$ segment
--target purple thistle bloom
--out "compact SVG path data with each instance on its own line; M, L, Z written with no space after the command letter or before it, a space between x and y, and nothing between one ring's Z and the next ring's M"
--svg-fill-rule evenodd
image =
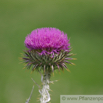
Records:
M64 70L64 68L68 71L70 70L68 69L67 68L66 63L70 64L74 64L67 60L72 60L76 59L74 58L69 57L73 55L73 53L70 53L70 45L68 37L67 39L67 34L66 34L58 29L54 28L38 28L40 29L33 30L26 38L24 42L27 49L28 50L24 51L24 57L22 58L24 63L26 63L27 70L28 69L32 68L32 71L36 70L40 73L41 77L42 85L42 90L39 86L39 91L41 96L40 101L42 103L46 103L50 101L51 100L49 92L50 91L49 84L52 83L54 82L52 81L50 81L51 73L55 72L53 71L57 69L59 70L57 71ZM26 102L27 103L30 101L31 94L29 98ZM34 82L35 84L35 81ZM32 95L32 92L31 93Z
M69 54L70 52L70 44L66 34L62 31L58 30L60 29L52 28L38 28L40 29L33 30L26 38L24 44L25 42L25 46L29 49L23 53L26 55L23 57L24 62L28 65L26 65L27 69L31 68L32 66L32 70L37 69L35 70L40 71L42 70L50 73L54 71L56 69L58 69L60 72L60 68L62 71L64 67L65 68L67 69L67 65L66 67L65 63L72 64L74 64L66 60L72 60L74 59L69 57L73 55L73 53Z
M32 33L28 35L25 40L25 46L30 50L37 50L41 51L41 54L45 54L46 53L50 54L54 52L57 53L61 51L62 50L69 50L70 43L69 42L68 37L67 39L67 34L63 34L65 33L59 30L60 29L52 28L41 28L39 29L34 30L31 32Z

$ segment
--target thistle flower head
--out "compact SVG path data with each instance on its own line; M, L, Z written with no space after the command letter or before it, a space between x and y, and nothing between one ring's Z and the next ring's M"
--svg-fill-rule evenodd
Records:
M30 50L34 50L38 51L39 50L41 54L45 54L46 53L50 54L54 52L60 52L62 50L66 50L70 49L68 48L70 45L69 41L67 37L67 34L63 34L65 33L59 30L60 29L52 28L41 28L39 29L33 30L30 35L27 36L25 40L25 46Z
M41 70L45 71L52 72L56 69L60 70L60 67L63 71L63 68L67 68L65 64L66 63L73 64L70 62L66 60L71 60L70 56L74 55L73 54L69 54L70 50L70 45L68 37L67 39L67 34L66 34L62 31L58 30L60 29L52 28L38 28L40 29L33 30L26 38L24 42L26 47L29 49L23 53L26 55L23 57L24 62L28 65L26 65L28 69L29 68L32 67L32 71L33 70L35 69L39 71Z

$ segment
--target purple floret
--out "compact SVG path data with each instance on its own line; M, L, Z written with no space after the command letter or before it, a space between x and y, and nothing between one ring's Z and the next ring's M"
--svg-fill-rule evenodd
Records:
M41 28L34 30L26 37L25 42L24 42L26 47L30 50L40 50L41 52L41 54L57 52L57 53L61 51L62 50L66 51L69 50L70 43L69 42L68 37L67 39L67 34L64 34L64 32L59 30L60 29L52 28Z

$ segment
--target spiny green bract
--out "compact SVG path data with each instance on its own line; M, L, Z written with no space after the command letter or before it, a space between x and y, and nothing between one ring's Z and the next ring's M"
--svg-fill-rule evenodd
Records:
M38 71L42 71L43 69L43 72L47 71L51 73L52 71L53 73L55 69L58 69L60 72L60 69L63 70L63 68L67 69L67 65L66 67L65 63L72 64L74 64L69 61L66 60L72 60L76 58L71 58L69 57L73 55L73 53L68 53L71 51L67 52L69 51L61 51L61 52L57 54L58 53L51 54L41 55L36 51L34 50L30 51L25 51L24 53L24 57L22 58L24 62L25 63L26 63L27 70L28 69L32 68L32 71L36 70Z

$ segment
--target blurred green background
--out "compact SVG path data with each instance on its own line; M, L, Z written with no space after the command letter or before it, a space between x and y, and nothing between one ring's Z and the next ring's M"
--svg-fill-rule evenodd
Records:
M33 30L37 28L46 27L55 27L63 31L68 34L68 38L70 38L71 47L73 48L72 52L78 55L72 56L78 59L73 62L77 65L73 66L67 65L71 72L70 73L66 71L60 73L54 73L54 77L52 76L51 80L60 80L50 85L52 91L51 94L51 103L60 103L60 95L103 95L103 0L1 0L0 3L0 59L1 57L0 64L0 103L24 103L29 96L34 83L31 79L31 76L39 85L41 82L39 73L35 72L31 74L31 70L21 69L24 67L23 64L20 64L19 58L21 55L19 54L24 52L22 51L25 50L24 41L26 36ZM30 103L40 103L37 100L39 93L36 84L34 90Z

